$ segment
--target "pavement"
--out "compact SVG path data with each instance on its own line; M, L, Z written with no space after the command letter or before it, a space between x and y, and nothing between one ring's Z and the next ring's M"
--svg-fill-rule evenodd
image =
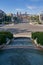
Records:
M35 24L37 25L26 23L21 23L17 24L11 24L5 25L1 27L0 28L0 32L1 30L5 31L3 30L7 31L11 31L9 32L13 33L14 37L16 35L17 36L21 35L22 36L26 36L27 34L27 36L31 35L31 32L35 32L38 31L43 32L43 25Z
M11 24L0 27L0 28L5 29L14 29L18 30L16 29L26 31L28 32L31 31L43 31L43 25L37 25L39 24L36 25L32 24L34 25L27 23L21 23L17 24Z

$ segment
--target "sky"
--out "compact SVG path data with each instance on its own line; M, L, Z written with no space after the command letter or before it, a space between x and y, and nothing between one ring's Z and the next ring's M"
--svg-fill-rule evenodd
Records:
M16 13L17 11L22 13L27 12L29 14L37 14L41 12L42 10L43 12L43 0L0 0L0 9L4 11L6 13Z

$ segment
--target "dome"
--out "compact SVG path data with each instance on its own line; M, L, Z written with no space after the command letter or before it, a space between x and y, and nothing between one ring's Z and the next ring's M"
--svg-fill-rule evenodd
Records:
M6 14L5 15L4 11L0 10L0 19L2 19Z

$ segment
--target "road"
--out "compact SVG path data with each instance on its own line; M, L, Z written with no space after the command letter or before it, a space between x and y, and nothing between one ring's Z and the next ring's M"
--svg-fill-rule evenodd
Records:
M37 25L39 24L35 25L27 23L20 23L18 24L11 24L0 27L0 31L3 30L9 31L13 33L14 34L22 34L20 35L24 34L22 35L26 34L26 36L29 32L33 32L34 30L34 32L39 31L43 31L43 25Z

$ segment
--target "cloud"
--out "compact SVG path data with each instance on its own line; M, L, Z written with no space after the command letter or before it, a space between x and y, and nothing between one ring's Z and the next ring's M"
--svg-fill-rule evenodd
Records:
M27 8L33 10L31 9L36 9L36 6L27 6Z
M18 11L22 11L24 9L17 8L14 10Z

